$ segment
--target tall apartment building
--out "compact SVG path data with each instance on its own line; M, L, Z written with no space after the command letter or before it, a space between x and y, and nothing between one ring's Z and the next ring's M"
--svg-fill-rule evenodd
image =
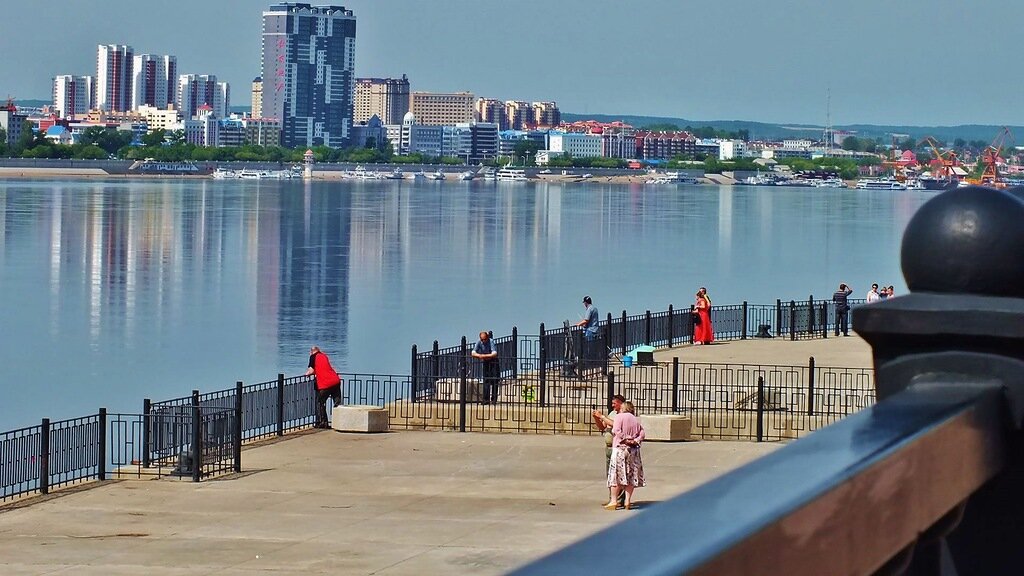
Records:
M523 130L528 128L533 122L533 110L531 102L509 100L505 104L505 113L508 124L508 129L517 130Z
M130 110L132 105L132 90L134 55L132 47L125 45L99 45L97 52L97 70L95 88L94 106L100 110L121 112Z
M262 89L263 91L263 84L262 77L257 77L252 81L251 94L251 117L256 118L263 118Z
M353 122L361 124L367 122L374 114L385 124L399 124L410 109L410 84L407 76L403 75L400 79L390 78L356 78L356 86Z
M73 118L77 116L86 114L93 106L94 82L91 76L62 75L54 77L53 90L53 106L57 114L63 118Z
M165 108L170 104L174 104L176 96L176 82L178 78L176 57L171 55L162 55L142 54L134 57L132 72L132 102L131 109L136 110L143 106L149 106L157 108Z
M324 145L340 149L348 143L353 118L355 89L354 81L356 18L352 11L339 6L314 6L302 3L279 3L270 6L263 14L262 31L262 76L265 86L262 96L263 115L281 121L280 145L289 147Z
M500 130L508 130L508 125L505 113L505 103L501 100L486 98L480 98L476 104L477 119L482 122L498 124Z
M176 100L176 106L184 120L193 118L197 115L201 106L205 104L211 107L212 114L219 118L227 117L230 104L230 86L224 82L218 82L216 75L206 75L188 74L179 76Z
M537 127L546 127L551 128L559 126L561 122L560 110L555 102L533 102L532 107L532 123Z
M468 92L448 93L412 92L410 104L411 111L414 115L418 123L425 125L452 125L462 123L473 122L475 118L474 104L476 99L473 93Z
M0 129L7 133L7 145L14 145L21 137L24 124L28 117L26 114L18 112L16 107L12 105L0 105Z

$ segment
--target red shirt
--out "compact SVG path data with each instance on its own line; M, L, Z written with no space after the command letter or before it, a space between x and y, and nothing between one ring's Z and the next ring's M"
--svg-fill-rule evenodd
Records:
M326 389L340 384L341 380L339 375L331 366L328 356L321 351L310 356L310 360L309 367L313 368L316 381L316 387L320 390Z

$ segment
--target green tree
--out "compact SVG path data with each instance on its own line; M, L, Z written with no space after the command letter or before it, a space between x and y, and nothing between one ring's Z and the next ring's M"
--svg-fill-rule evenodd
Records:
M958 149L962 149L967 145L967 141L962 138L956 138L953 144L954 148Z
M72 158L77 159L104 159L108 157L107 153L102 149L94 145L80 145L74 145Z
M156 129L142 136L140 140L145 147L152 147L161 146L165 141L167 134L166 130L162 129Z
M515 159L522 158L525 166L535 166L536 154L543 146L538 142L530 140L519 140L514 146L513 150Z
M850 151L863 151L863 145L860 139L854 136L848 136L842 140L842 149Z
M907 138L899 142L898 146L899 150L905 151L910 150L912 151L916 149L917 145L917 141L912 137L907 137Z

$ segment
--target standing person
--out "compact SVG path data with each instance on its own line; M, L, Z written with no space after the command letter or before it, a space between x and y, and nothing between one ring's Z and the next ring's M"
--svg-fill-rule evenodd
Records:
M610 466L613 447L613 441L614 437L612 431L615 419L621 410L625 399L621 394L617 394L612 397L611 410L607 415L596 409L592 411L592 417L598 429L601 433L605 443L606 464L604 469L606 473ZM616 499L611 487L609 487L609 501L617 500L619 505L624 505L625 501L625 492L621 493Z
M838 290L834 294L832 299L834 304L836 317L835 322L835 336L838 336L841 330L845 336L848 336L849 324L849 309L848 297L854 291L847 284L841 283Z
M500 368L497 349L488 331L480 331L479 339L471 354L475 358L481 361L484 388L484 404L497 404L499 392Z
M878 289L878 283L873 283L870 290L866 296L866 302L871 303L876 302L880 300L880 295Z
M314 428L329 428L326 406L327 398L331 397L333 406L341 405L341 378L333 368L327 355L322 352L317 346L312 346L310 350L309 364L305 376L314 375L317 394L317 404Z
M707 295L707 291L705 287L701 287L696 294L694 309L694 332L693 341L694 345L700 345L709 344L714 341L714 337L710 314L711 300Z
M893 285L889 285L886 290L887 294L887 299L890 299L894 297L894 289Z
M583 304L585 308L585 314L583 319L575 325L583 328L584 341L581 346L582 357L581 368L586 369L591 367L597 363L596 343L599 333L599 321L600 321L598 309L593 304L590 295L583 297Z
M635 414L635 406L629 401L622 403L622 411L614 418L613 431L613 448L608 473L608 486L613 490L608 503L603 506L609 510L616 510L618 495L624 491L625 495L624 508L630 510L634 488L646 486L640 448L645 436L644 430Z

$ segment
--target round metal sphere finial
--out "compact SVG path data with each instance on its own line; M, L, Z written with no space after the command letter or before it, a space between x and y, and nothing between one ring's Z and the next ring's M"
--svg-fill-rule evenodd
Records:
M1024 202L1011 194L986 187L970 186L942 193L922 206L908 224L902 241L901 262L907 285L913 291L1024 297Z

